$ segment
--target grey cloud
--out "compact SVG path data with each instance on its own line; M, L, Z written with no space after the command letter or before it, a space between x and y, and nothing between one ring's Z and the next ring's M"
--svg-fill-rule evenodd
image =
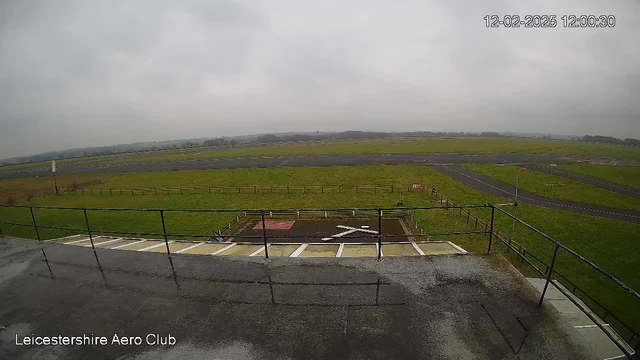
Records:
M163 139L229 135L277 131L346 130L519 131L640 137L640 106L637 100L640 89L640 50L636 45L640 7L636 1L543 1L530 4L508 1L348 1L303 2L290 0L232 1L30 1L5 0L0 5L0 158L66 148ZM574 13L615 14L619 22L615 29L485 29L483 17L488 14L567 14Z

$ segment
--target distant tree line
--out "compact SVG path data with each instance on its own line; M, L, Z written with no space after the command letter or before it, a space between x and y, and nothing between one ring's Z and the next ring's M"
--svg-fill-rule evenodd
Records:
M204 146L230 146L240 144L290 142L371 139L380 139L397 137L436 138L459 137L481 137L498 138L521 137L523 135L517 135L494 132L435 132L427 131L405 132L392 132L345 131L332 133L285 133L238 137L222 137L206 139L175 140L114 145L99 147L70 149L62 151L44 153L30 156L4 160L0 165L46 161L57 159L130 153L136 152L194 148ZM631 146L640 146L640 140L630 138L622 139L606 136L595 136L587 135L581 138L574 138L573 140L589 142L615 144ZM544 136L543 138L551 139L551 136Z
M632 138L628 138L622 139L617 138L608 136L598 136L600 135L593 136L589 135L585 135L582 139L582 141L586 142L599 143L612 144L632 146L640 146L640 140Z

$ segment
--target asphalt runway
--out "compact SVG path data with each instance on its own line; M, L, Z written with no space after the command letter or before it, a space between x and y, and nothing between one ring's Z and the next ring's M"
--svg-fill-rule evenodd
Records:
M640 212L606 207L602 206L568 201L550 198L538 195L522 189L518 189L518 202L530 204L544 207L569 211L577 213L628 221L638 223L640 223ZM453 166L437 166L433 168L460 182L483 192L511 200L515 200L515 187L511 185L503 183L491 177L461 167Z
M573 162L572 158L561 155L529 154L385 154L343 154L341 155L317 155L309 156L303 155L224 158L210 158L187 160L139 162L132 163L102 164L94 165L90 163L64 164L58 164L57 169L57 175L69 175L111 173L145 172L162 171L250 168L302 167L317 166L343 166L376 165L420 164L431 165L467 163L497 163L503 161L525 162L538 164L555 163L569 163ZM20 178L42 176L50 176L50 170L46 167L38 167L4 171L0 171L0 178ZM504 160L496 158L500 155Z

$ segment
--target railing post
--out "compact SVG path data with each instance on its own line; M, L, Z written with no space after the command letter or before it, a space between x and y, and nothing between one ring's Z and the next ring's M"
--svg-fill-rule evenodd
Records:
M559 251L559 246L557 242L556 242L553 256L552 261L550 265L549 271L547 275L546 281L537 307L541 307L545 295L550 281L551 281L557 257L558 249Z
M381 247L382 233L382 210L378 208L378 250L377 259L380 260L382 255Z
M164 211L162 210L160 210L161 219L162 223L163 232L166 248L168 256L170 256L171 255L168 243L168 239L165 222L164 215Z
M266 231L266 226L265 221L264 210L261 210L262 228L264 243L265 258L267 259L269 258L268 251L268 243Z
M34 227L37 237L38 241L40 241L41 240L39 232L36 221L33 210L33 207L30 207L30 211Z
M495 207L493 204L491 207L492 210L491 215L490 232L489 236L488 249L487 254L489 254L491 250L492 241L493 237L494 226L495 208ZM486 230L486 226L485 224L485 228Z
M87 212L87 211L86 207L83 211L85 219L87 230L89 235L92 248L95 252L95 248L91 231L89 224Z

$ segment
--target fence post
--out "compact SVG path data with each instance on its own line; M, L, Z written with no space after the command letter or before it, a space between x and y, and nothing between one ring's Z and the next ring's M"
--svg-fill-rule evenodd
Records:
M382 255L381 245L382 235L382 210L378 208L378 250L377 259L380 260Z
M541 295L538 305L538 307L541 307L546 292L550 281L551 281L554 268L556 260L559 247L558 243L556 242L553 256L549 271L547 275L547 277L544 288Z
M30 207L30 210L33 223L36 233L38 241L40 241L41 240L39 232L36 221L33 210L33 207Z
M390 192L394 193L394 185L391 185L391 189L392 191Z
M83 211L85 219L87 230L89 235L92 248L95 252L95 248L91 231L89 224L87 212L87 211L86 207Z
M209 195L211 192L211 188L209 185L208 190Z
M269 258L268 251L268 243L266 231L266 226L265 221L264 210L261 210L262 228L264 243L265 258L267 259Z
M487 254L489 254L491 250L492 241L493 237L494 225L495 207L493 204L491 207L492 211L491 216L490 231L489 238L488 249ZM486 229L486 224L485 227Z
M160 210L161 219L162 223L163 233L168 256L170 256L171 255L168 243L168 239L166 229L164 217L164 211L162 210Z
M287 193L289 193L289 185L287 185Z

